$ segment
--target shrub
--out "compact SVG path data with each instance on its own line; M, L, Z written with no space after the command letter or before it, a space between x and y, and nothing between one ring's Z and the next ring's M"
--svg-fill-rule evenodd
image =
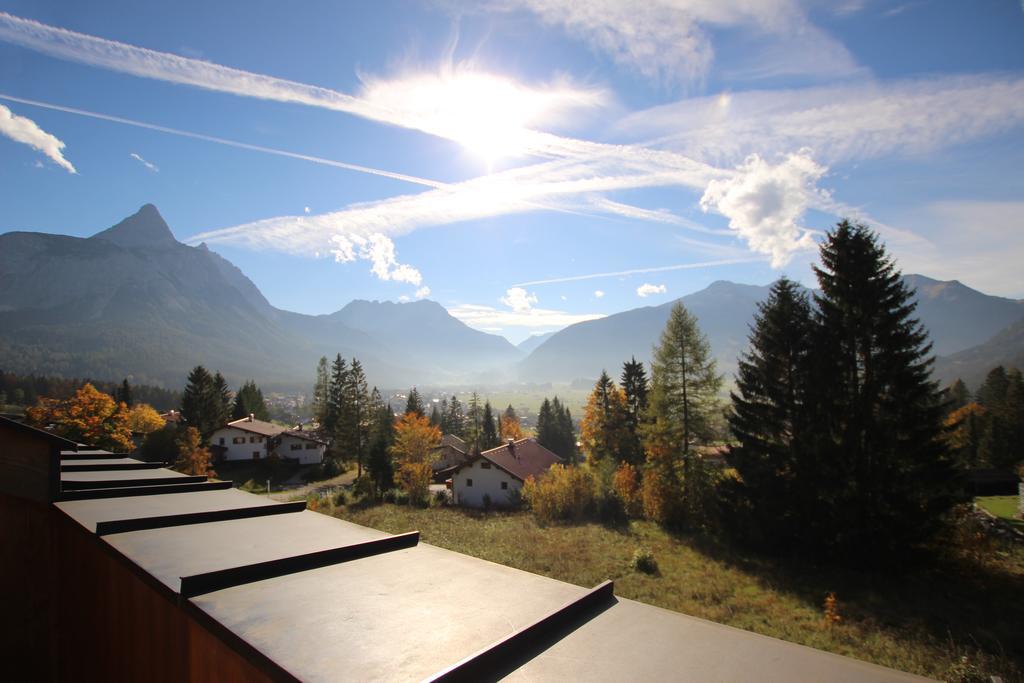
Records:
M625 514L631 517L640 517L643 513L643 505L638 472L632 464L622 463L616 471L613 480L613 490L623 506Z
M666 525L677 523L679 512L679 488L678 483L664 467L650 467L645 473L641 489L643 511L646 518L659 524Z
M447 491L441 490L437 490L431 497L431 505L439 507L443 507L449 505L449 499Z
M643 573L652 575L658 573L658 564L653 554L649 549L643 548L638 548L634 551L630 565L633 570Z
M532 478L528 479L523 488L523 498L532 509L539 520L543 522L558 520L580 519L593 509L595 483L593 476L587 469L555 465L538 479Z
M334 506L339 507L346 505L348 501L348 495L344 489L339 487L336 491L334 498Z

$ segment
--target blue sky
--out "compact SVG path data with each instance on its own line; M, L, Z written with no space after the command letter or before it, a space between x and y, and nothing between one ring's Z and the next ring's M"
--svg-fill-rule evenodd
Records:
M721 279L764 285L783 273L809 284L818 240L840 217L858 218L878 230L904 271L960 281L989 293L1022 298L1024 250L1024 8L1019 0L884 2L880 0L652 0L637 4L608 0L571 4L550 0L415 3L127 2L80 3L0 0L0 231L35 230L86 236L109 226L149 201L157 205L181 242L207 244L239 266L277 307L308 313L330 313L354 298L438 301L469 325L520 340L576 321L674 299Z

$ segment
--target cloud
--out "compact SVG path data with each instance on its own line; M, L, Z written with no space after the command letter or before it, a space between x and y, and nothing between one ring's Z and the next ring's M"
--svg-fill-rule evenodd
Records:
M662 294L666 293L667 289L665 285L656 285L645 283L637 288L636 292L641 298L645 298L648 296L656 294Z
M77 172L73 165L64 158L62 151L65 146L64 142L44 131L32 120L15 114L7 107L0 105L0 134L20 143L30 146L43 154L57 165L73 174Z
M528 293L525 289L518 287L513 287L506 290L505 296L501 297L500 302L511 308L517 313L524 313L529 311L534 303L538 303L537 295Z
M513 286L522 287L613 277L623 277L638 274L696 269L763 261L764 257L744 257L746 258L730 259L644 268L568 276L517 283Z
M431 289L427 286L422 286L416 290L415 295L417 299L425 298L431 294Z
M605 317L604 314L574 314L563 311L533 308L524 311L502 310L486 305L462 304L448 309L451 315L468 325L477 329L495 329L500 330L510 327L545 328L561 328L576 323Z
M728 218L730 227L756 252L771 256L772 267L779 268L787 263L795 252L815 248L810 231L798 224L805 211L817 201L828 199L828 195L815 186L827 169L814 161L809 150L802 150L773 165L752 154L739 169L740 173L732 179L711 182L700 201L703 211L715 210Z
M304 213L308 215L309 213L310 215L310 207L306 206L304 208Z
M658 137L657 145L713 164L734 163L752 153L767 156L805 147L814 148L816 157L828 164L887 156L922 154L1024 125L1024 77L976 75L972 76L942 76L880 83L874 81L798 89L726 93L700 98L692 98L631 114L615 125L619 133Z
M136 153L132 152L129 156L139 162L144 166L151 172L159 172L159 168L154 164L148 161Z
M331 237L332 247L329 251L337 262L342 263L354 262L357 258L371 263L371 272L381 280L403 282L418 286L422 283L422 275L415 267L397 262L394 243L391 239L381 233L373 233L366 236L355 234L336 234ZM429 288L424 288L429 294Z
M601 290L595 290L593 294L594 294L594 297L599 299L604 297L605 296L605 292Z
M594 50L606 53L618 64L637 72L655 83L671 86L701 81L710 69L715 56L708 28L738 28L772 46L784 45L786 49L770 51L756 60L764 70L763 75L804 73L842 75L857 71L855 61L846 48L811 23L796 0L764 0L760 2L741 0L648 0L636 4L616 0L592 0L588 2L565 2L561 0L506 0L504 7L529 9L547 23L560 26L589 44Z

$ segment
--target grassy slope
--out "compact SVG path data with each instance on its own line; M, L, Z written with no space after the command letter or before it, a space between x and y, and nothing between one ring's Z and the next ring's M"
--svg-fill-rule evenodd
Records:
M990 496L977 498L975 502L981 507L994 515L1003 519L1011 523L1017 529L1024 531L1024 521L1016 517L1019 496Z
M417 509L386 504L366 509L338 508L333 514L353 522L395 533L419 529L425 542L587 587L611 577L616 583L616 594L729 625L912 672L940 678L964 652L1007 680L1017 680L1024 663L1024 550L975 547L978 556L911 571L900 577L884 574L867 574L745 554L710 540L669 534L652 524L638 521L617 530L597 524L540 527L529 513L473 513L447 508ZM652 550L661 572L654 577L630 570L631 554L641 545ZM837 595L842 622L830 629L824 626L822 604L830 590Z

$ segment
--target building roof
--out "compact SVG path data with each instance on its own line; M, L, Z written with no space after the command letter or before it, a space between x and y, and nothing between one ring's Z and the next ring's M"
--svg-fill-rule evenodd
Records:
M328 442L316 436L315 432L305 431L298 429L294 429L292 430L284 430L281 435L289 436L327 446Z
M524 482L531 476L536 477L547 471L551 466L562 462L561 458L542 446L534 438L526 438L482 452L459 465L456 469L467 466L479 458L486 459L512 476Z
M204 625L213 624L229 646L258 655L255 664L277 680L468 680L524 679L529 680L806 680L902 682L924 680L912 675L698 619L614 596L610 582L588 589L424 544L413 533L394 536L305 510L305 502L282 503L221 486L191 484L185 476L179 485L144 484L128 476L173 479L166 470L119 456L93 453L91 457L66 457L61 462L63 484L77 483L74 497L65 495L54 506L108 553ZM531 461L556 457L529 439L483 453L495 464L508 458ZM108 582L95 590L116 591L117 585Z
M463 439L453 434L443 434L441 445L444 446L448 446L463 453L469 452L467 445Z
M231 427L263 436L276 436L287 429L277 424L255 419L252 415L229 422L221 428Z

